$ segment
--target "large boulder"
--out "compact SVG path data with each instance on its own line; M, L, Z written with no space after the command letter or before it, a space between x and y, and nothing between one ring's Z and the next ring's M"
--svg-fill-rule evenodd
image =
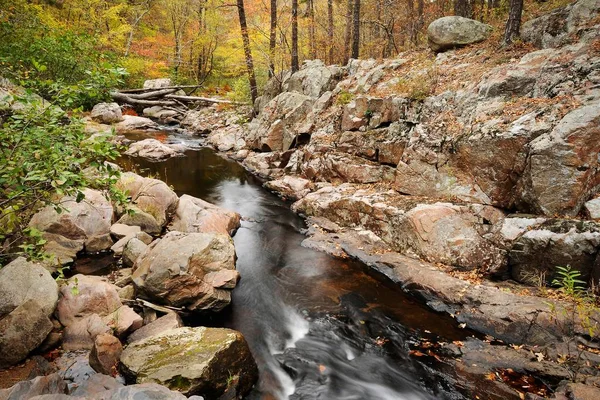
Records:
M435 51L441 51L482 41L488 38L492 31L492 27L475 20L470 19L458 16L446 16L433 21L429 26L427 30L429 46Z
M294 200L298 200L309 194L313 186L312 182L306 179L296 176L291 176L287 175L282 178L266 182L264 185L267 189L278 193L287 199Z
M597 16L600 11L600 1L596 0L580 0L524 23L521 29L521 38L525 41L531 42L537 46L543 48L559 46L569 42L574 34L585 28Z
M309 113L316 99L312 97L296 92L284 92L273 99L266 105L259 117L253 120L248 126L249 132L246 141L250 148L261 151L284 151L296 145L298 134L295 125L303 120L305 116Z
M153 161L159 161L174 157L183 156L184 148L180 146L173 146L167 145L155 139L146 139L132 143L129 148L125 153L126 154L132 156L144 158Z
M110 328L98 314L91 314L74 320L65 327L62 342L62 348L67 351L86 350L91 350L93 346L95 338L101 334L107 334L111 332Z
M158 124L148 118L144 117L128 115L124 115L122 121L115 124L115 128L118 133L124 133L143 130L154 130L158 129Z
M228 398L244 397L257 379L257 368L244 338L240 333L229 329L200 327L196 328L185 327L172 330L129 344L121 356L121 369L126 376L138 383L157 383L187 395L201 395L208 399L215 399L226 393L232 396Z
M58 395L67 393L67 383L58 373L54 373L47 376L40 376L30 380L22 381L7 389L0 390L0 399L5 400L23 400L33 398L31 397L51 394Z
M517 189L522 207L541 214L552 216L556 214L576 217L583 205L597 190L600 184L600 161L598 157L600 150L600 101L595 101L584 105L568 113L554 128L550 133L539 136L530 143L529 155L525 170Z
M113 243L109 233L113 215L113 206L106 198L104 194L96 190L87 189L83 191L84 197L79 203L76 198L69 196L64 197L60 202L62 212L57 212L53 206L47 206L34 215L28 225L43 232L43 236L47 241L44 247L47 252L55 255L61 263L72 262L79 251L96 252L110 248Z
M124 191L131 197L131 201L134 206L134 214L125 214L120 218L118 222L126 225L135 225L139 226L146 232L152 234L159 234L167 223L170 216L175 210L179 200L176 194L162 181L155 179L143 177L131 172L122 174L116 186Z
M122 112L120 106L116 103L99 103L94 106L91 112L91 118L95 121L104 124L109 124L121 122L123 118Z
M300 70L291 75L283 84L283 90L287 92L295 92L315 98L319 97L325 92L333 90L344 73L344 68L335 65L327 66L320 60L306 60L303 64Z
M241 216L238 213L224 209L198 198L187 195L183 195L180 199L172 221L169 226L169 230L184 232L221 233L231 235L239 228Z
M20 257L0 269L0 318L5 315L10 313L15 309L29 300L32 299L37 301L42 311L46 316L50 316L54 312L58 299L58 285L47 270L38 264L29 262L24 258Z
M140 295L160 303L178 307L184 307L194 311L208 310L219 311L229 304L231 300L230 290L215 287L204 279L207 274L224 270L235 270L235 252L232 239L227 234L203 233L186 233L171 231L162 238L153 242L142 256L138 258L132 278L135 285Z
M551 219L538 226L532 226L515 240L509 253L509 265L513 278L520 282L538 286L552 283L553 279L557 278L558 267L569 267L581 273L581 279L587 282L592 277L600 278L600 266L597 260L600 250L600 224L589 221Z
M146 89L156 89L173 86L172 80L169 78L157 78L159 79L154 79L146 80L143 84L143 88Z
M0 320L0 369L8 367L17 363L25 359L30 352L41 345L53 328L53 325L49 318L47 313L37 301L33 299L28 299L13 310L10 313Z

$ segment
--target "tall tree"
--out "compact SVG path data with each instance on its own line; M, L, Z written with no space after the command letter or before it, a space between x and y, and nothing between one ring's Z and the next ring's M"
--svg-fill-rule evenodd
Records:
M251 96L253 104L256 100L257 96L257 87L252 54L251 52L249 36L247 26L245 11L244 2L243 0L237 0L237 5L240 25L242 37L245 56L245 59L250 87Z
M347 0L346 17L346 23L344 45L344 49L343 60L342 64L347 64L349 60L350 56L350 49L352 37L352 18L353 0Z
M360 10L361 0L354 0L353 9L353 25L352 48L352 58L357 59L359 58L360 42Z
M275 72L275 55L276 41L277 19L277 0L270 0L270 29L269 52L269 77L273 77Z
M310 55L311 59L317 59L316 50L316 34L314 4L313 0L307 0L307 12L309 20L309 41Z
M472 5L473 0L455 0L454 5L454 11L455 15L467 18L472 18L473 14L473 3Z
M327 32L328 40L328 63L333 65L334 61L333 59L334 49L334 43L333 45L334 37L334 32L333 9L333 0L327 0L328 10L328 28Z
M298 0L292 0L292 33L291 56L291 65L292 73L299 70L298 49Z
M509 16L507 22L503 41L505 45L510 44L514 41L513 40L519 36L520 32L521 21L523 8L523 0L510 0Z

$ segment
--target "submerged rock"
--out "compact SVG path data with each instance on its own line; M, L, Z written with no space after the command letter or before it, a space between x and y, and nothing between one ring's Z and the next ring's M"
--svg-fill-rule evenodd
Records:
M235 270L235 252L232 239L227 234L203 233L186 233L171 231L162 238L153 242L142 256L138 259L134 268L133 281L141 296L165 304L177 307L185 307L190 310L197 311L220 311L231 302L230 290L216 288L204 279L207 274L224 270Z
M200 327L196 328L185 327L172 330L129 344L121 356L121 366L124 374L137 383L157 383L187 395L201 395L209 399L215 399L227 392L232 398L245 396L257 379L257 368L244 338L240 333L229 329Z
M475 20L470 19L458 16L446 16L438 19L432 22L427 29L428 43L432 50L437 51L441 51L482 41L488 38L492 31L492 27Z

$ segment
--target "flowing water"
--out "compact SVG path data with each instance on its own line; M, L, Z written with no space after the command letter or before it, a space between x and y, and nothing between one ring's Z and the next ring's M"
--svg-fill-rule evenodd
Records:
M410 346L419 336L435 340L462 340L468 333L458 329L452 319L433 312L381 278L369 274L365 266L354 261L335 259L325 254L301 247L304 222L289 209L289 205L262 188L261 182L236 163L223 158L206 148L186 152L186 156L155 163L139 159L124 159L120 162L125 168L158 178L173 186L178 195L188 194L238 212L243 216L242 226L234 236L238 270L242 278L232 295L232 306L217 317L200 323L229 327L241 331L247 339L260 369L260 380L247 399L374 399L405 399L462 398L460 394L428 364L409 355ZM174 135L169 137L170 141L182 141Z

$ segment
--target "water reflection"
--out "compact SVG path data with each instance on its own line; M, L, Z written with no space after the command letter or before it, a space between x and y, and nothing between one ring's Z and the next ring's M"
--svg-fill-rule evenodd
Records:
M187 194L198 197L240 213L244 220L234 239L238 257L237 266L242 278L233 295L232 306L214 322L241 331L248 340L261 372L260 381L249 399L404 399L461 398L455 393L448 393L423 375L423 368L408 355L408 343L417 335L439 336L449 340L463 339L466 333L456 328L452 320L434 313L393 287L365 273L364 266L355 262L334 259L324 254L301 247L303 221L289 210L289 205L264 190L260 181L248 174L236 163L224 159L208 149L187 152L185 158L175 158L159 163L127 159L121 160L121 164L142 174L155 176L173 186L178 195Z

